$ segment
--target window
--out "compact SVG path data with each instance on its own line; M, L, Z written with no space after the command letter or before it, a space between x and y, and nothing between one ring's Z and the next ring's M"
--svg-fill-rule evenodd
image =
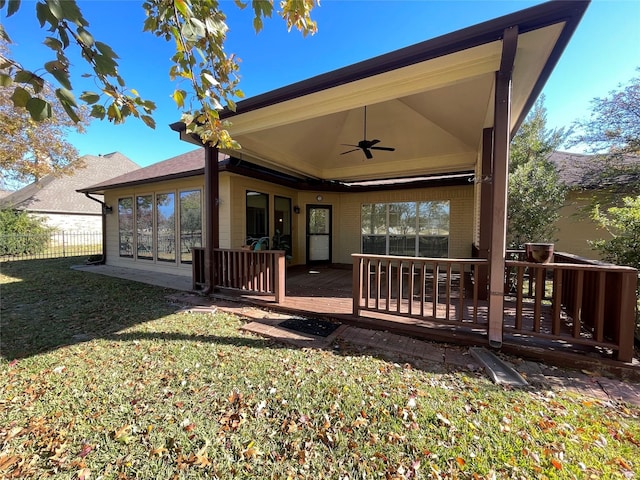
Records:
M292 256L292 243L291 234L292 230L291 223L291 199L283 197L275 196L274 201L274 214L275 228L273 249L281 250L285 250L287 256Z
M202 196L200 190L193 190L180 192L180 261L183 263L192 263L192 251L193 247L202 247Z
M449 218L449 201L433 201L431 202L404 202L380 204L364 204L361 209L362 253L407 256L442 257L448 256Z
M134 223L133 214L133 199L130 197L118 199L118 214L119 236L119 255L122 257L133 257L133 227Z
M153 237L153 195L136 196L136 217L137 239L137 258L142 259L153 259L154 246Z
M262 243L264 248L268 248L268 218L269 198L267 194L251 191L247 191L246 196L246 225L247 243L250 244L257 240L264 239Z
M156 260L166 262L176 262L176 233L175 210L175 193L156 194L156 226L157 234L156 238L157 252Z

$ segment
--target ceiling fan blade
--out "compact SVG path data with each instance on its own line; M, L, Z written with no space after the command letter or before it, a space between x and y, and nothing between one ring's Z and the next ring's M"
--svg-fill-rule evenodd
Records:
M340 155L342 155L353 152L361 149L359 148L355 148L350 150L340 153L342 154Z
M367 159L372 159L373 157L373 156L369 149L365 148L362 149Z
M340 144L343 146L347 146L361 148L360 145L352 144Z
M369 143L369 147L370 147L380 142L380 140L379 139L375 139L368 142Z
M378 147L372 146L374 147L370 147L371 149L376 150L393 151L395 151L395 148L393 147Z

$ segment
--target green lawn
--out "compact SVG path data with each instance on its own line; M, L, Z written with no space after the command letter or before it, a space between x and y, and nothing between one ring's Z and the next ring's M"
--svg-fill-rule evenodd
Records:
M631 406L607 404L571 393L506 389L496 386L481 374L437 365L422 369L355 351L344 345L323 351L286 347L241 331L242 320L226 314L186 314L166 300L167 290L68 269L77 259L0 263L2 357L0 361L0 478L168 479L173 478L329 479L482 478L633 478L640 473L640 409Z

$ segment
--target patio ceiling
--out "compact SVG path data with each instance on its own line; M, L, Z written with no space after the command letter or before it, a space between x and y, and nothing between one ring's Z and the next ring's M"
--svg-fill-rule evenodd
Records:
M222 117L231 120L230 134L243 146L240 151L226 151L229 155L300 176L328 180L353 181L460 172L474 170L478 160L483 128L493 127L495 78L500 67L503 29L516 25L520 30L513 74L511 130L515 131L536 99L586 7L585 2L551 2L394 52L239 102L236 112L223 112ZM361 150L341 155L352 147L343 144L356 144L363 139L364 106L367 106L367 140L380 139L379 146L396 147L394 152L372 150L373 158L367 159Z

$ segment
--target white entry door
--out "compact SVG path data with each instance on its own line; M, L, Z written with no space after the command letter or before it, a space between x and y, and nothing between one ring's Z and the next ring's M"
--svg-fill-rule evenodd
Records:
M306 229L307 243L307 264L322 263L331 263L331 256L332 234L331 228L332 222L332 211L331 206L323 205L307 205L307 225Z

